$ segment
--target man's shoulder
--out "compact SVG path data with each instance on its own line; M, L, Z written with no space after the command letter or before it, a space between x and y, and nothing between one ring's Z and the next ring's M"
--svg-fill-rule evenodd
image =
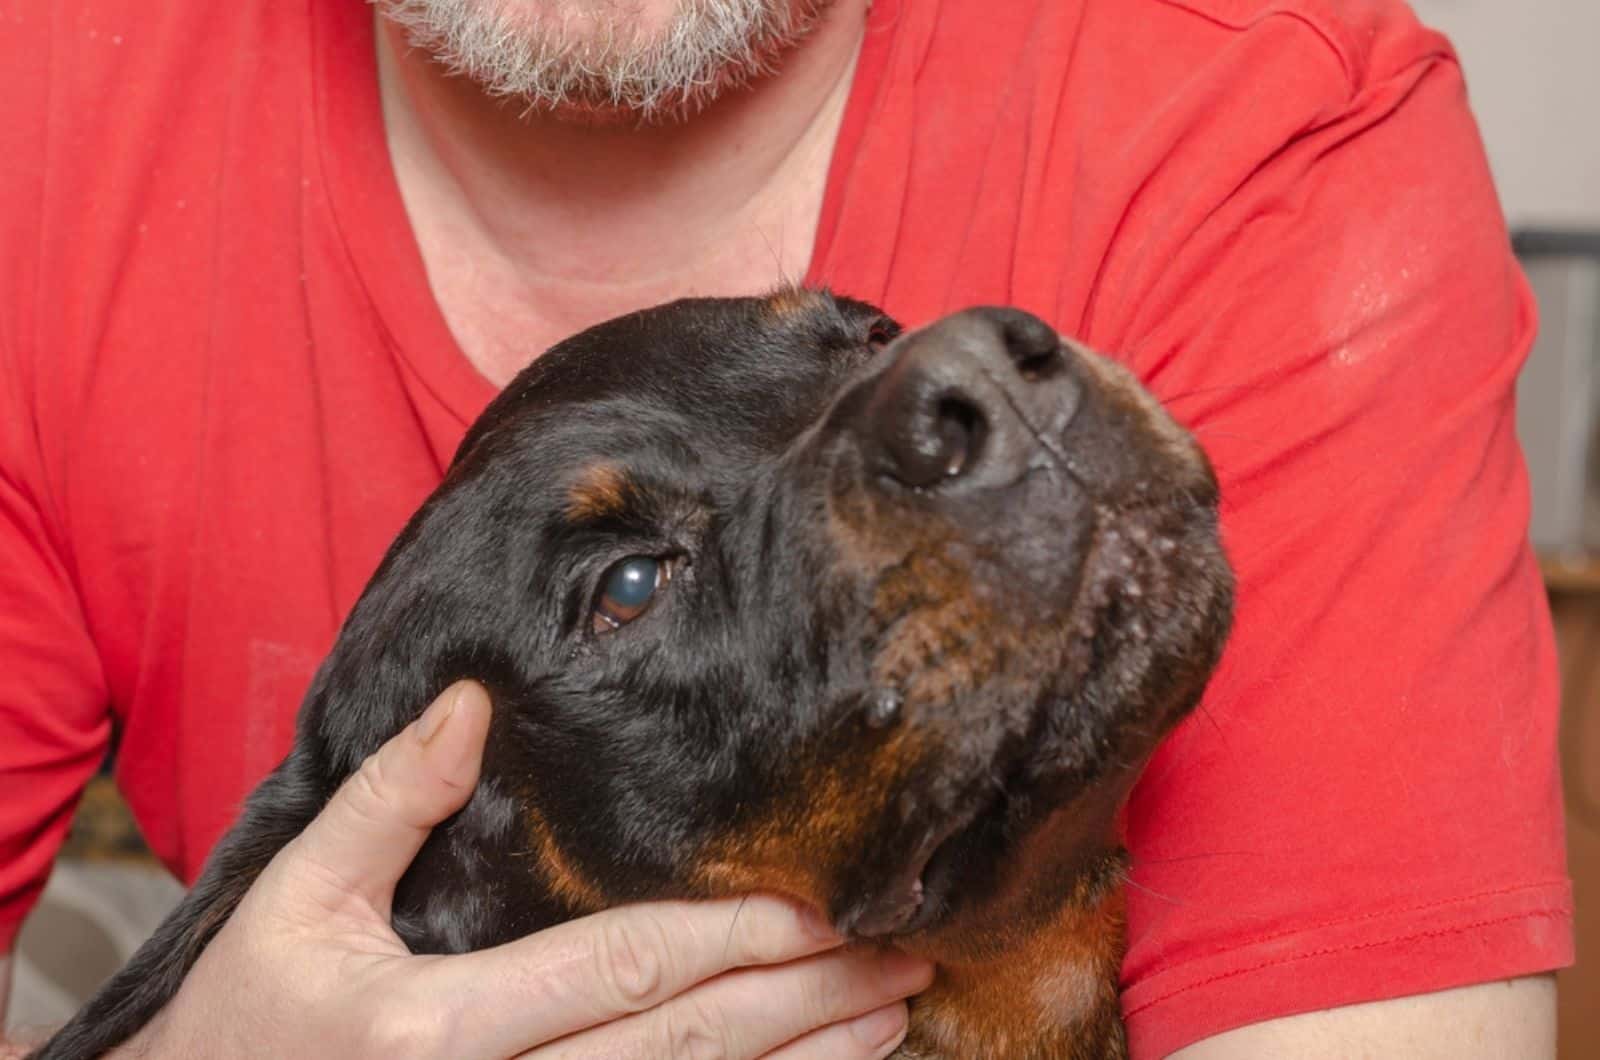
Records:
M112 336L108 321L126 318L180 346L175 320L205 324L195 286L215 275L219 234L254 225L265 232L269 206L255 190L268 185L283 200L300 192L293 166L301 150L310 73L309 6L262 0L217 4L202 0L56 0L40 5L0 0L0 69L9 74L0 112L0 245L10 250L0 256L0 376L28 389L40 408L54 407L39 394L54 385L66 410L87 392L81 381L108 368L99 358L110 349L132 356L126 336Z
M1234 80L1237 99L1276 90L1271 79L1306 81L1309 66L1332 73L1325 95L1340 103L1420 62L1453 58L1448 41L1420 23L1404 0L1090 0L1032 5L1008 5L1000 11L984 0L948 0L924 6L901 0L893 21L918 53L917 75L923 81L952 81L964 92L987 77L992 85L1008 83L1014 70L1030 68L1034 89L1069 88L1084 100L1083 79L1072 76L1073 69L1095 71L1108 92L1137 101L1143 111L1159 104L1159 98L1142 98L1141 82L1162 98L1186 84L1192 87Z
M1138 25L1150 23L1150 8L1160 8L1184 13L1199 23L1219 31L1223 41L1245 34L1267 33L1286 28L1303 36L1311 47L1326 51L1340 64L1353 91L1371 80L1381 79L1419 59L1449 52L1446 40L1421 24L1406 0L1133 0L1088 0L1136 33Z
M1421 56L1449 52L1444 38L1423 26L1405 0L1081 0L1077 2L1009 6L997 12L987 0L947 0L924 9L930 37L971 44L996 30L1016 36L1019 46L1035 51L1058 52L1063 59L1083 46L1110 46L1120 53L1149 55L1156 60L1172 49L1201 60L1209 50L1234 47L1241 35L1269 35L1283 30L1303 38L1308 47L1325 51L1342 65L1352 86L1385 76ZM900 21L913 13L909 0L901 0ZM969 48L968 55L980 63L984 60Z
M0 7L0 54L56 75L56 88L92 87L101 80L101 70L139 70L145 63L183 61L196 66L206 65L219 52L244 39L240 34L281 20L293 9L264 0L240 0L236 3L218 4L194 0L172 0L154 5L136 0L53 0L48 4L11 3Z
M128 123L171 126L185 115L234 90L258 67L294 47L291 37L306 38L306 8L260 0L220 4L196 0L168 0L154 5L136 0L52 0L47 4L0 4L0 68L8 72L6 100L0 104L0 144L20 151L77 153L105 136L115 140L134 135Z

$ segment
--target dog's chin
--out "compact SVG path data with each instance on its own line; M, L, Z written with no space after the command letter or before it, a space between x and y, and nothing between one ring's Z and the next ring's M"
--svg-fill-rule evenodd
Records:
M932 930L955 909L965 873L978 866L978 852L995 853L996 840L1005 833L1009 801L1003 793L985 803L979 802L925 832L906 857L869 893L849 905L837 926L846 937L880 939L912 935Z
M869 894L852 904L837 926L846 937L884 941L933 956L971 950L971 939L1014 934L1019 925L1054 909L1082 865L1114 848L1111 823L1117 806L1126 795L1125 770L1119 769L1088 781L1049 783L1024 792L1010 787L976 802L935 829Z

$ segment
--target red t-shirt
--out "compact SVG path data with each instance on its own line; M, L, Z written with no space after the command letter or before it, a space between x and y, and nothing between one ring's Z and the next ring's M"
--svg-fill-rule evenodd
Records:
M1278 1015L1547 970L1572 960L1555 744L1557 692L1547 608L1525 538L1529 494L1513 430L1512 381L1530 343L1534 310L1513 261L1453 53L1396 0L876 0L835 157L808 280L880 303L913 324L971 303L1017 303L1127 361L1197 434L1220 469L1226 542L1242 581L1236 633L1203 708L1166 742L1131 800L1127 831L1134 867L1124 1001L1135 1057L1153 1057L1217 1031ZM189 880L249 789L286 751L301 693L389 538L438 479L459 437L493 392L459 352L431 295L390 168L378 110L370 7L359 2L59 0L0 5L0 407L0 949L37 896L83 783L120 726L119 779L154 850Z

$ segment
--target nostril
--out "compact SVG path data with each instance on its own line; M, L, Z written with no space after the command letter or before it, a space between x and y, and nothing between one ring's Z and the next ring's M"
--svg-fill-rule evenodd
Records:
M980 459L989 428L979 405L962 392L938 387L933 393L908 394L915 386L893 388L890 393L903 399L874 409L869 413L876 422L872 432L880 447L881 473L912 489L927 489L968 472Z
M1061 374L1067 366L1058 335L1047 323L1030 314L1015 312L1007 315L1002 325L1002 334L1007 351L1020 375L1028 382L1042 382Z
M1016 366L1023 379L1031 383L1046 381L1059 375L1065 369L1065 362L1059 351L1054 349L1048 353L1035 353L1018 358Z
M981 411L971 402L961 397L952 395L941 398L937 408L936 431L940 440L940 453L943 475L947 478L957 477L969 468L978 455L987 432L987 423Z

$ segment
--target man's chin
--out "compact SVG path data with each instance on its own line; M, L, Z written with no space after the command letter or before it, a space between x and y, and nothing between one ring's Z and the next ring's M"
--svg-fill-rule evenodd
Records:
M622 99L600 93L570 92L559 98L519 96L507 98L507 104L528 118L548 119L565 125L603 129L671 126L692 118L725 96L738 91L748 79L740 78L693 93L677 93L641 101Z
M781 57L811 33L831 0L719 0L716 4L691 5L685 0L651 0L639 16L583 8L557 24L548 24L550 0L376 0L382 15L405 32L412 46L433 57L442 68L473 83L514 110L589 126L669 125L693 116L720 98L775 69ZM608 12L611 19L627 19L626 33L617 24L601 25ZM661 22L659 28L641 28L639 17Z

